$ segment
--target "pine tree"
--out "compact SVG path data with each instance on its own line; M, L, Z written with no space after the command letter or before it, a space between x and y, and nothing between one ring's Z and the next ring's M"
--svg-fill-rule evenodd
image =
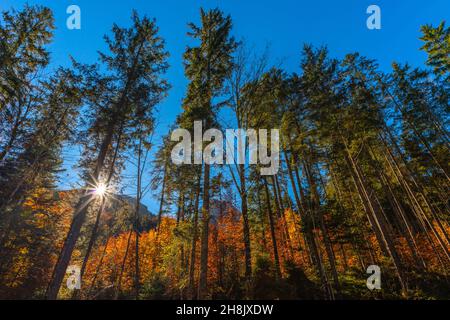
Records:
M40 102L40 91L37 87L41 71L46 67L49 61L49 53L46 46L51 41L54 27L52 13L48 8L33 6L27 6L21 11L3 11L0 27L0 165L8 155L15 151L21 140L30 128L29 120L33 115Z
M210 129L216 123L215 114L222 103L217 103L214 99L220 96L223 90L225 78L232 66L232 53L236 46L234 39L230 37L230 33L232 24L230 16L224 16L220 10L216 9L205 11L201 9L200 14L201 26L197 26L193 23L189 23L190 31L188 35L200 42L197 47L188 47L184 55L185 63L185 73L190 81L184 103L185 111L185 118L192 121L188 128L193 126L193 121L202 120L204 130ZM201 238L201 252L199 289L198 298L202 299L207 297L208 248L210 189L210 165L205 163L203 177L203 196Z
M78 66L86 82L86 104L90 106L95 115L85 135L94 137L93 141L98 141L94 147L98 151L94 161L88 169L85 176L86 182L86 188L76 206L74 216L69 233L54 270L47 292L47 299L56 299L63 278L91 202L95 196L91 191L102 182L108 156L111 152L113 141L124 148L129 144L139 125L143 133L153 128L152 111L154 106L160 102L168 88L167 83L160 78L167 68L167 54L164 49L164 41L157 35L158 31L155 22L145 17L141 19L134 12L132 18L133 26L129 28L121 28L114 24L113 29L113 37L105 37L106 41L109 47L110 54L100 53L100 61L105 65L107 73L103 75L98 72L99 66Z
M445 21L442 21L436 28L431 25L425 25L421 27L422 36L420 39L425 42L421 49L427 52L428 55L427 64L433 68L434 72L438 75L448 76L448 74L450 71L450 27L445 28Z

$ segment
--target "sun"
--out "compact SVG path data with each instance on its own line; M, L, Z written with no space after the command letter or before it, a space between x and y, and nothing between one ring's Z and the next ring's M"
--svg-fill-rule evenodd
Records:
M106 193L107 190L106 186L102 183L101 183L97 185L94 190L94 194L98 196L103 197Z

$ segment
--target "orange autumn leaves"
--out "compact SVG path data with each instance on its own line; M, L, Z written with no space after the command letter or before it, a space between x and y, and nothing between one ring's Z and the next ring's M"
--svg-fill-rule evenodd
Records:
M163 275L171 294L181 298L186 296L188 288L188 272L192 241L192 227L190 223L181 221L177 224L176 220L166 216L162 221L159 234L154 230L147 231L140 234L139 245L140 281L143 285L157 274ZM245 272L242 218L239 211L232 206L228 206L223 212L212 219L210 224L208 266L208 282L215 292L220 292L225 289L225 284L241 278ZM135 247L136 235L129 232L122 232L119 236L108 238L106 245L98 246L89 262L84 282L90 286L94 277L96 282L93 286L100 288L117 287L120 278L120 287L124 292L131 291L134 285L135 263ZM281 264L281 272L285 274L285 262L289 261L306 269L312 269L302 235L300 221L296 213L288 209L283 216L275 219L276 223L275 233ZM262 231L264 235L253 233L252 238L253 263L261 255L270 257L274 261L271 235L266 221ZM200 247L197 241L196 250L195 280L197 283L199 274ZM346 256L348 267L357 263L357 259L349 252ZM125 268L121 278L119 274L123 263Z
M49 279L54 264L70 225L73 209L67 199L70 193L62 192L49 193L47 189L38 189L22 203L20 215L9 215L10 223L16 226L15 230L11 230L2 237L3 256L12 258L4 260L1 266L3 271L1 284L4 290L8 290L9 297L20 296Z
M139 283L144 288L156 278L164 282L164 295L177 298L189 298L189 272L192 244L193 227L190 220L177 222L173 217L163 217L158 233L155 228L141 232L139 236ZM103 238L98 240L88 262L82 283L81 298L114 298L118 293L129 294L134 290L136 232L125 230L114 236ZM219 213L214 215L210 222L208 266L208 278L209 290L219 297L225 297L233 288L228 284L240 282L245 274L242 216L238 210L228 203ZM281 217L274 214L275 233L282 277L288 276L288 262L300 267L310 279L316 276L304 239L301 221L298 214L288 208ZM360 245L343 241L337 236L344 232L341 226L332 232L331 240L339 274L352 270L363 270L368 265L376 263L384 259L374 235L366 235L366 242ZM45 210L42 204L30 199L26 204L35 214L31 222L38 228L49 225L49 216L55 223L54 228L58 229L52 241L58 252L62 244L62 235L67 233L72 211L69 201L60 201L57 205L47 206ZM259 256L266 256L274 263L273 247L268 218L266 212L260 219L259 223L253 222L254 227L251 231L252 261L254 266ZM29 262L31 258L29 250L22 250L11 269L11 286L19 286L21 274L33 267ZM416 241L429 268L433 269L439 267L439 259L435 257L432 248L423 236L417 236ZM329 268L323 239L318 229L314 229L317 247L325 265ZM406 240L398 237L396 245L405 261L412 259ZM194 282L198 283L200 265L200 246L197 240ZM81 265L83 258L83 250L77 249L72 258L71 265ZM45 268L39 274L46 279L50 276L51 268ZM54 263L55 255L51 253L49 262ZM57 196L65 199L68 195L61 193ZM70 297L71 293L65 290L65 296Z

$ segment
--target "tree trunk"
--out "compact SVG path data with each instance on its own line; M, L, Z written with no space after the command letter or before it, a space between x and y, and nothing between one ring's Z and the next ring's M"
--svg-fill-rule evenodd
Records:
M121 286L123 274L125 270L125 267L126 261L130 247L131 241L131 237L133 233L133 229L131 228L128 236L126 249L125 252L122 262L121 267L119 274L118 281L117 279L117 284L115 292L115 300L117 300L120 294L121 290Z
M319 221L319 225L323 238L325 246L325 250L329 261L335 289L339 295L340 293L340 287L338 275L336 267L335 257L331 241L329 237L328 231L326 227L322 211L320 207L320 197L317 189L317 185L314 178L312 174L310 165L304 162L304 171L310 187L311 197L312 197L311 201L313 212L315 212L318 217ZM332 297L334 298L334 293L332 293ZM330 290L332 292L331 287Z
M61 252L56 263L50 283L47 289L46 297L50 300L56 299L73 252L75 245L80 233L81 228L84 223L90 203L93 198L91 191L86 190L76 205L74 216L70 228L69 232L66 238ZM99 177L105 161L106 156L112 141L114 130L114 122L112 121L109 125L108 132L102 143L94 172L90 181L90 185L97 185Z
M240 163L239 168L239 172L241 187L240 185L241 203L241 210L243 221L243 229L245 257L245 272L246 280L249 281L251 277L252 273L251 249L250 238L250 231L248 218L247 197L246 181L245 172L245 165Z
M276 237L272 211L270 200L270 195L266 178L264 176L264 187L265 191L268 214L270 229L272 241L275 264L276 275L278 279L281 279L281 273L279 257Z
M164 167L163 181L162 186L160 202L158 214L157 223L157 235L159 232L162 216L162 213L164 204L165 188L166 183L167 169L168 164L167 163L168 160L166 160L166 163Z
M349 165L352 169L350 171L362 202L366 211L368 216L372 216L374 222L373 227L375 231L378 230L378 232L375 232L379 243L383 245L392 259L403 291L405 294L407 291L406 280L404 275L401 261L398 255L393 241L388 233L386 222L383 217L376 202L372 200L371 196L374 192L370 192L359 167L354 161L349 151L346 146L346 154L345 158Z
M204 166L204 180L203 195L202 218L202 229L201 240L200 269L200 273L198 295L198 299L203 300L207 297L207 285L208 263L208 250L209 228L210 214L209 210L210 194L210 165L205 163Z
M200 271L198 293L198 299L203 300L207 298L208 284L207 286L208 270L208 247L209 233L210 211L210 165L205 162L204 167L203 196L202 211L202 226L200 256ZM211 128L212 116L212 112L211 99L213 95L210 85L212 69L211 68L211 57L208 54L206 68L206 87L205 93L207 97L207 100L203 106L204 106L208 113L204 119L205 129L206 130ZM210 30L208 30L208 42L211 41L211 37Z
M137 186L135 212L134 222L135 238L136 236L135 243L135 276L134 281L135 299L138 300L139 298L140 281L139 258L139 250L140 224L139 222L140 218L139 214L141 203L142 194L142 190L141 186L142 184L141 177L142 179L143 168L146 164L142 165L142 138L140 138L139 143L138 155L137 176Z
M194 207L193 226L193 233L191 249L190 265L189 274L189 286L191 293L191 299L194 299L196 290L195 289L195 275L196 253L196 248L198 237L198 219L199 203L201 187L201 175L202 177L201 170L198 176L198 181Z

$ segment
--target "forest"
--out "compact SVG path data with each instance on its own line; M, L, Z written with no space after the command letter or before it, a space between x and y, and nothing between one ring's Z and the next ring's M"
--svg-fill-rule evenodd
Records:
M169 54L155 19L133 12L126 27L114 24L104 39L107 50L98 53L97 60L87 64L72 58L71 66L49 67L55 26L54 13L44 6L26 6L1 12L0 25L0 299L67 299L84 300L107 299L173 300L229 299L233 300L450 299L450 155L449 151L450 71L450 28L443 23L421 26L422 51L428 56L423 68L393 62L390 72L381 72L376 60L351 52L338 60L325 48L306 43L298 54L298 71L292 74L271 63L267 52L256 52L234 37L232 17L218 9L199 9L197 22L186 24L186 34L193 42L183 53L184 75L188 82L181 105L182 111L159 143L155 143L158 105L169 95L172 84L166 79ZM204 128L280 129L280 165L276 175L261 175L261 165L174 164L170 155L176 142L171 140L171 131L179 127L194 132L194 121L201 121ZM81 149L77 168L82 188L65 190L60 185L67 147ZM381 289L369 290L367 267L375 265L381 270ZM141 200L149 194L159 203L159 211L150 212ZM123 180L132 175L133 195L123 194ZM226 109L228 120L220 115Z

